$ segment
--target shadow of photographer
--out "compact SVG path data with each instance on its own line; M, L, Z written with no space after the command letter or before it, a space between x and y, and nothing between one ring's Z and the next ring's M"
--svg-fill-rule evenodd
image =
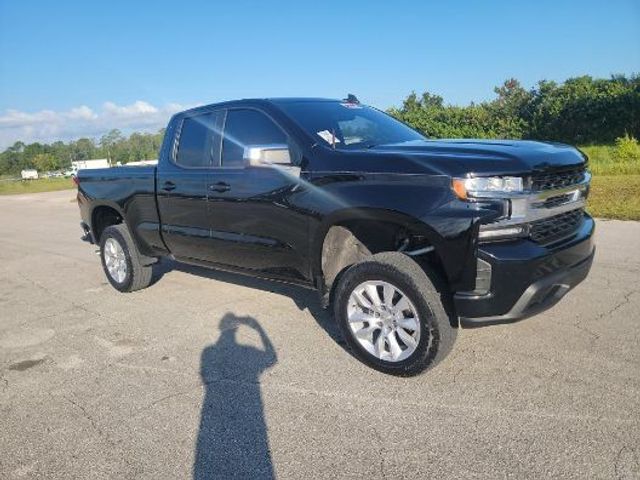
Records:
M253 317L239 317L227 312L221 320L219 326L221 333L216 343L205 348L201 357L201 377L205 389L193 470L193 478L199 480L205 479L237 477L242 478L274 478L273 469L259 381L261 374L277 362L276 353L266 333ZM240 327L250 328L258 333L262 348L238 343L237 334Z

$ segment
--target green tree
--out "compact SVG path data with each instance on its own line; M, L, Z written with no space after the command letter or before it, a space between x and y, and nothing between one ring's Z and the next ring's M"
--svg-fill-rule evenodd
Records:
M490 121L492 128L496 135L502 138L522 138L528 135L530 128L530 116L529 111L530 103L533 97L532 93L524 89L518 81L512 78L504 82L503 85L494 89L497 97L494 101L487 104L485 108L488 110L491 117Z
M71 156L73 160L87 160L95 158L96 147L92 139L86 138L81 138L76 141L70 144L71 150Z
M105 153L106 157L112 160L117 151L118 147L125 139L122 135L121 131L117 129L112 129L106 134L102 136L99 142L100 147Z
M594 79L588 76L571 78L561 84L551 81L542 80L531 90L525 90L517 80L511 78L495 89L496 97L493 101L465 106L445 105L441 97L425 91L420 98L414 91L405 100L401 108L392 108L388 112L428 135L435 138L468 136L484 138L525 138L560 141L573 144L610 143L628 133L636 137L640 137L640 77L619 75L606 79Z
M34 156L32 160L33 166L40 172L56 170L60 166L52 154L46 153L39 153Z

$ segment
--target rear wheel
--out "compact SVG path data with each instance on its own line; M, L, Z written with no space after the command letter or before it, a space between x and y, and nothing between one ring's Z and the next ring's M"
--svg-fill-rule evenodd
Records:
M385 373L404 376L415 375L435 365L445 357L453 345L457 332L451 325L438 292L423 269L412 259L401 253L389 252L375 255L352 266L344 273L337 286L334 307L334 314L345 338L355 356L368 365Z
M108 280L113 287L122 292L130 292L145 288L151 283L152 273L152 267L141 263L140 256L127 228L124 224L108 226L103 232L100 239L100 249L102 265Z

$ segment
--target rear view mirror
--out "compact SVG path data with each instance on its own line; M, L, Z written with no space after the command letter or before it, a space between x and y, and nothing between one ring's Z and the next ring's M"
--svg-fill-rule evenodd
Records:
M272 166L291 166L291 157L288 145L284 144L273 144L271 145L252 145L245 147L243 156L246 163L251 166L260 166L265 167Z

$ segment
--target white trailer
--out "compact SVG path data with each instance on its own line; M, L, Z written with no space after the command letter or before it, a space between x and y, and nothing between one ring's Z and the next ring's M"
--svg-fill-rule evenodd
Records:
M129 162L124 164L119 163L118 161L118 166L134 167L135 166L154 166L158 164L158 159L153 159L155 160L145 160Z
M22 180L36 180L39 178L37 170L33 169L26 169L21 171L21 176Z
M77 174L78 170L87 169L93 169L108 168L111 166L108 159L91 159L93 160L88 160L72 161L72 170L74 175Z

